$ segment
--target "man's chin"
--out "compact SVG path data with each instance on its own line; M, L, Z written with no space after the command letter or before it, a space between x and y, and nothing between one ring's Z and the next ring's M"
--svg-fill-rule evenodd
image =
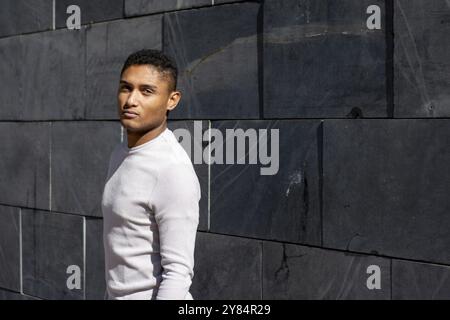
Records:
M121 124L124 128L125 129L129 131L137 131L139 130L133 123L132 119L120 119L120 122Z

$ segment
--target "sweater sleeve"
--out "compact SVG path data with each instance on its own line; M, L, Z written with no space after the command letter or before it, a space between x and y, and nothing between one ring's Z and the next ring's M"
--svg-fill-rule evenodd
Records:
M166 300L170 299L179 300L185 299L191 285L194 272L194 254L196 234L199 218L199 211L200 189L198 179L192 167L185 165L177 165L161 172L158 178L157 184L151 198L152 205L159 232L161 263L163 269L162 278L156 298L158 300Z

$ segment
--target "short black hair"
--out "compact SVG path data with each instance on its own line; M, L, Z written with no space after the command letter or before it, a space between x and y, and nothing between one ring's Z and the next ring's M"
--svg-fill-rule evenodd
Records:
M133 65L150 65L154 67L161 73L163 77L169 81L169 88L171 91L175 91L177 87L177 82L178 70L175 62L170 57L159 50L149 49L143 49L129 55L124 64L120 75L122 76L123 72L129 67Z

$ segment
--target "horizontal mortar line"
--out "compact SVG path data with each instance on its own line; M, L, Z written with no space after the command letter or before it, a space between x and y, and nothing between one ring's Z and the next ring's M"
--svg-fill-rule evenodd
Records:
M446 120L450 119L450 117L433 117L411 118L397 118L399 117L391 118L388 117L382 118L375 117L371 118L367 117L363 118L329 118L325 117L309 118L306 117L302 118L291 118L285 117L287 118L232 118L210 119L205 118L201 119L190 119L186 118L176 119L167 119L170 121L206 121L208 120L212 122L217 121L272 121L295 120L304 120L302 121L309 120L345 120L437 120L441 119Z
M20 295L21 293L12 289L6 288L0 286L0 289L3 291L5 291L18 294Z
M1 37L0 36L0 40L9 39L16 37L18 37L22 36L38 34L51 31L56 31L52 29L52 26L48 26L49 29L45 29L37 31L26 32L18 34L14 34Z
M71 31L75 32L79 31L83 31L83 29L77 30L73 30L69 29L66 27L57 27L56 25L54 30L51 25L50 27L49 25L49 29L45 29L36 31L25 32L23 33L13 34L1 37L0 36L0 40L6 39L10 39L16 37L25 36L36 35L45 33L49 33L66 29L67 31ZM84 27L86 30L90 26L98 25L110 22L117 21L125 20L125 18L119 18L115 19L99 21L93 23L89 22L90 23L81 24L81 27Z
M245 1L239 1L227 3L214 3L214 5L213 6L210 2L209 4L205 4L193 7L184 8L176 9L171 9L154 13L147 13L128 16L124 15L124 19L129 19L147 16L152 16L170 13L182 12L192 10L200 10L206 8L219 7L223 6L236 5L247 3L262 4L260 0L247 0Z
M35 208L20 206L0 203L0 206L6 206L14 208L18 208L22 209L40 211L46 214L47 214L68 215L81 218L84 217L88 219L94 219L99 220L103 219L103 217L93 216L67 212L57 211L46 209Z
M39 299L41 300L44 298L42 298L28 294L15 291L11 289L0 287L1 290L4 291L15 294L20 295L26 296Z
M262 120L386 120L437 120L442 119L446 120L450 119L450 117L427 117L413 118L387 117L370 117L358 118L330 117L314 118L310 118L304 117L306 118L269 118L259 119Z
M1 37L0 36L0 40L23 36L34 35L45 33L49 33L52 32L66 29L67 31L71 31L75 32L79 31L83 31L82 29L78 30L72 30L67 28L67 26L63 27L54 26L56 27L53 30L53 26L49 26L48 29L39 30L35 31L31 31L22 33L13 34ZM116 21L127 20L129 20L124 17L120 18L116 18L112 19L93 22L92 22L81 24L81 27L85 27L87 30L89 26L91 26L98 25Z
M0 124L3 123L45 123L66 122L115 122L120 123L120 119L103 119L77 119L73 120L67 119L63 119L61 120L0 120Z
M437 118L359 118L355 119L351 118L276 118L254 119L239 118L227 119L168 119L169 123L173 121L209 121L213 122L234 121L277 121L296 120L300 121L317 120L329 121L340 120L352 120L356 121L367 120L408 120L450 120L450 117L441 117ZM115 122L119 123L121 121L118 119L78 119L44 120L22 120L0 120L0 124L3 123L28 123L63 122Z
M47 300L41 297L36 296L24 293L20 294L27 297L35 298L39 300Z
M115 22L125 20L129 20L125 18L127 17L123 17L108 19L96 21L92 21L84 23L81 23L80 27L84 27L87 29L88 29L93 26L99 25L106 24L110 22ZM69 31L79 31L77 30L68 29L66 25L61 27L55 26L56 28L52 31L61 30L67 29ZM83 11L81 11L81 15L83 15Z
M422 260L398 257L379 254L372 254L365 252L350 251L342 249L334 248L330 247L318 246L307 244L297 243L288 241L274 240L270 240L262 238L250 237L229 234L214 232L206 231L202 231L198 230L197 232L208 234L214 234L233 237L237 238L260 241L277 243L284 244L289 244L293 245L306 247L310 248L327 250L345 253L355 254L360 256L375 257L397 260L412 262L423 263L428 264L445 267L450 267L450 264L448 264L437 262Z
M0 202L0 206L2 206L14 208L15 208L19 209L24 208L18 205L4 204Z

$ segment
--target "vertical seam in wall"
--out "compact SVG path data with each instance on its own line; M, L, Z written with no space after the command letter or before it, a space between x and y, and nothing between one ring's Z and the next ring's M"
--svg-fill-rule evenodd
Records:
M52 122L50 122L49 125L50 129L49 130L49 211L53 210L52 209L52 130Z
M208 224L207 229L209 233L210 230L210 217L211 197L211 122L212 121L208 120L208 168Z
M263 241L261 241L261 247L260 264L260 282L261 286L260 291L261 289L260 295L260 299L262 300L264 299L263 292L264 281L263 268Z
M319 169L319 202L320 224L320 245L323 246L324 244L323 238L324 234L323 207L323 184L324 186L323 178L324 180L323 168L324 138L324 122L322 119L321 122L319 126L318 143L318 150L319 154L318 157L319 165L318 163Z
M393 259L389 259L390 261L390 300L394 299L393 298L392 286L393 278L393 274L392 272L393 268L392 264L393 266Z
M52 22L52 29L54 30L56 29L55 16L56 11L55 6L55 0L53 0L52 3L52 16L53 14L52 19L53 17Z
M123 134L124 134L123 130L123 126L121 126L121 127L120 142L123 143Z
M19 246L20 260L19 264L20 274L20 293L23 294L23 259L22 257L23 253L22 236L22 210L23 209L19 208Z
M161 41L160 45L161 47L161 51L165 52L165 45L164 41L165 37L164 32L165 34L165 23L166 15L165 12L162 16L161 21Z
M214 6L214 0L212 0L212 1L211 5Z
M86 217L83 216L83 295L85 301L86 299Z
M386 90L387 118L393 118L395 109L394 94L395 96L394 81L395 74L394 65L394 36L395 38L394 29L394 0L387 0L385 4L385 30L386 52L385 63Z
M82 37L82 39L84 47L83 54L84 52L84 62L83 83L83 87L84 85L83 92L84 98L83 105L83 109L84 119L88 119L87 97L88 99L87 86L87 78L88 62L87 55L88 43L87 34L92 25L87 26L89 27L81 27L81 31L83 32Z
M257 61L258 97L259 111L259 115L260 119L265 119L264 112L264 1L259 5L257 15L257 33L256 37Z

